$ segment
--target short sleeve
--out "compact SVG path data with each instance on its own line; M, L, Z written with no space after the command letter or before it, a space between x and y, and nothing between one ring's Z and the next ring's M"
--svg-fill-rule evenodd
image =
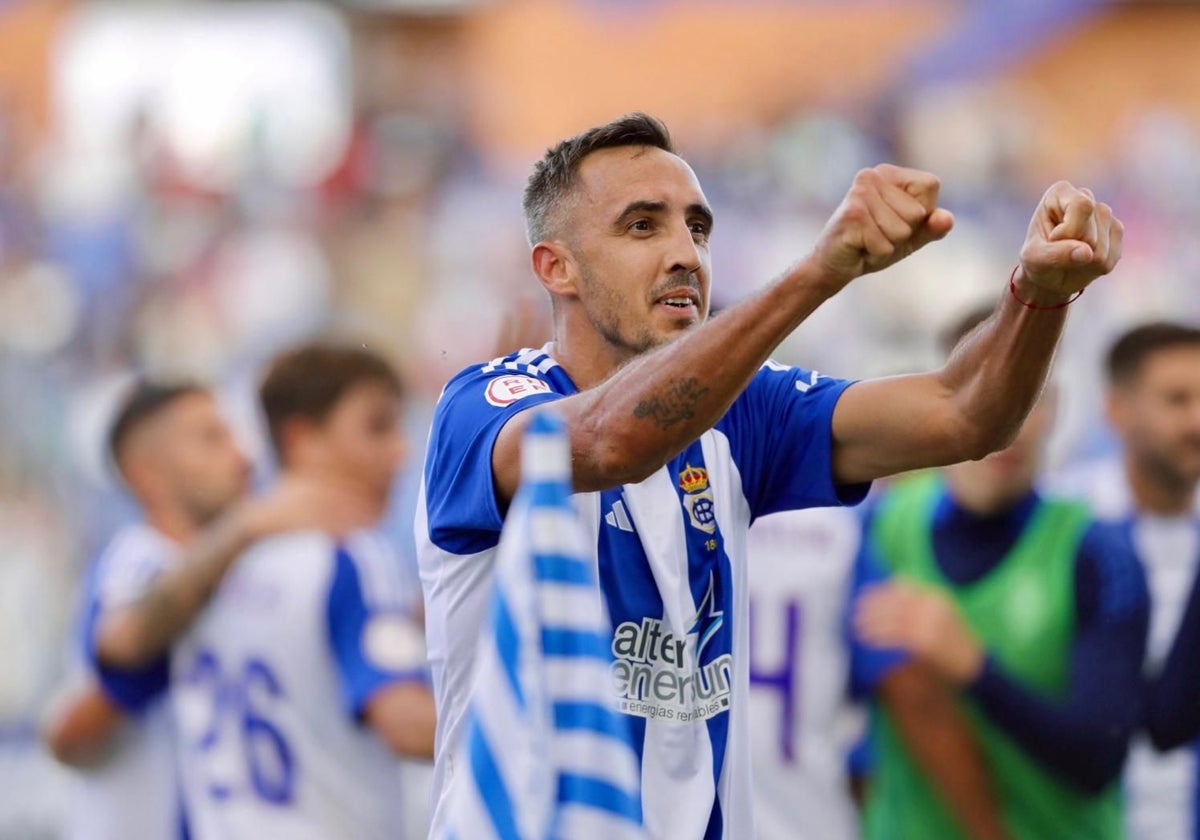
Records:
M391 568L388 563L399 559L360 542L338 546L335 551L334 569L328 597L327 614L329 640L341 679L341 694L346 713L360 719L372 695L381 689L398 682L428 682L424 641L421 630L403 604L403 593L397 584L399 568Z
M424 471L425 499L430 540L441 549L457 555L473 554L497 545L503 516L496 499L492 465L492 449L502 428L516 413L562 397L542 368L551 362L536 363L498 362L464 371L449 382L435 410Z
M83 646L86 661L95 674L102 690L122 710L131 714L138 714L167 690L169 678L169 658L166 653L144 667L129 669L112 667L102 663L98 655L97 638L100 624L111 611L131 604L143 594L160 572L166 560L160 548L148 544L140 545L131 540L115 542L96 563L86 590L82 626Z
M850 650L850 684L852 697L866 697L873 693L877 686L892 670L908 661L907 654L897 649L874 647L860 640L853 629L853 617L857 602L861 595L871 587L887 582L891 575L872 549L869 540L863 539L855 565L854 578L845 610L845 630Z
M716 427L729 438L733 456L742 477L744 491L754 517L789 509L858 504L866 495L871 484L835 485L832 476L832 417L838 399L852 381L821 376L815 372L767 362Z

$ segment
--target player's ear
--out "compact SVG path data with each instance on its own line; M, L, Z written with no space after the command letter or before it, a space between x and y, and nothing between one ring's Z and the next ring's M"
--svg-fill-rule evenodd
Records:
M1125 392L1125 388L1119 385L1112 385L1106 390L1105 399L1105 416L1110 426L1119 432L1125 428L1127 421L1126 401L1130 396Z
M141 452L135 450L124 455L120 463L120 473L126 485L137 499L147 506L156 502L163 492L163 483L159 469L155 469L154 463Z
M312 458L314 447L318 438L319 426L308 417L290 417L281 424L279 435L279 452L277 453L281 466L295 466L309 462Z
M572 256L568 248L561 242L551 240L537 243L531 253L532 266L535 274L546 290L553 296L572 296L576 294L575 273L572 269Z

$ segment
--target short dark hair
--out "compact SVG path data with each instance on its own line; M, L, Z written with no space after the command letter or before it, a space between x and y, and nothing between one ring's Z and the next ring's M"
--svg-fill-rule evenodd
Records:
M943 356L948 357L957 345L968 335L993 315L996 306L992 303L987 303L976 306L957 318L941 331L938 338L939 346Z
M276 357L270 365L259 389L260 404L266 419L272 444L277 455L282 456L282 429L289 420L301 418L320 423L349 391L361 384L376 383L391 389L399 396L403 391L399 376L389 362L380 355L363 347L323 342L316 342L300 346Z
M594 152L606 149L636 146L652 147L676 154L668 129L660 120L641 112L633 112L564 140L549 149L535 165L526 185L522 202L529 241L531 245L550 237L556 211L575 186L582 161Z
M131 388L120 405L108 432L107 441L108 453L113 465L120 473L120 461L134 433L145 423L179 399L187 395L208 393L207 389L194 382L156 382L146 379L139 379Z
M1200 329L1175 322L1157 321L1140 325L1127 331L1114 342L1107 355L1106 371L1109 384L1127 384L1138 375L1143 364L1148 357L1163 350L1184 346L1200 347Z

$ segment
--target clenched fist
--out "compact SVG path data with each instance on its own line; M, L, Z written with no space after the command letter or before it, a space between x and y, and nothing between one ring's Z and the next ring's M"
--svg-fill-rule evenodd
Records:
M1124 228L1107 204L1098 202L1090 190L1077 188L1065 181L1059 181L1046 191L1032 217L1020 258L1024 287L1040 294L1043 300L1062 300L1084 289L1097 278L1112 271L1121 257Z
M954 219L950 212L937 206L940 183L934 175L916 170L883 164L858 172L851 188L821 233L813 255L822 269L839 287L864 274L881 270L904 258L930 242L943 238L953 227Z

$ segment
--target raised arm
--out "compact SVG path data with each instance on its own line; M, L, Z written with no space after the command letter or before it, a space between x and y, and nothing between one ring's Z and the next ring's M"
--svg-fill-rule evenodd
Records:
M860 482L913 469L977 459L1008 444L1040 394L1065 320L1065 302L1115 266L1122 251L1123 227L1106 204L1096 202L1091 193L1060 181L1046 192L1032 218L1010 290L1005 289L992 317L959 344L941 371L860 382L847 389L839 401L833 417L834 479L841 483Z
M938 180L926 173L884 165L857 174L854 184L822 233L813 252L768 287L668 345L638 357L597 386L555 403L570 427L575 488L583 492L643 480L719 420L777 346L822 303L860 275L881 270L948 233L954 223L951 214L937 207ZM502 503L511 499L519 482L519 443L529 419L526 412L514 416L502 429L491 452L497 493Z

